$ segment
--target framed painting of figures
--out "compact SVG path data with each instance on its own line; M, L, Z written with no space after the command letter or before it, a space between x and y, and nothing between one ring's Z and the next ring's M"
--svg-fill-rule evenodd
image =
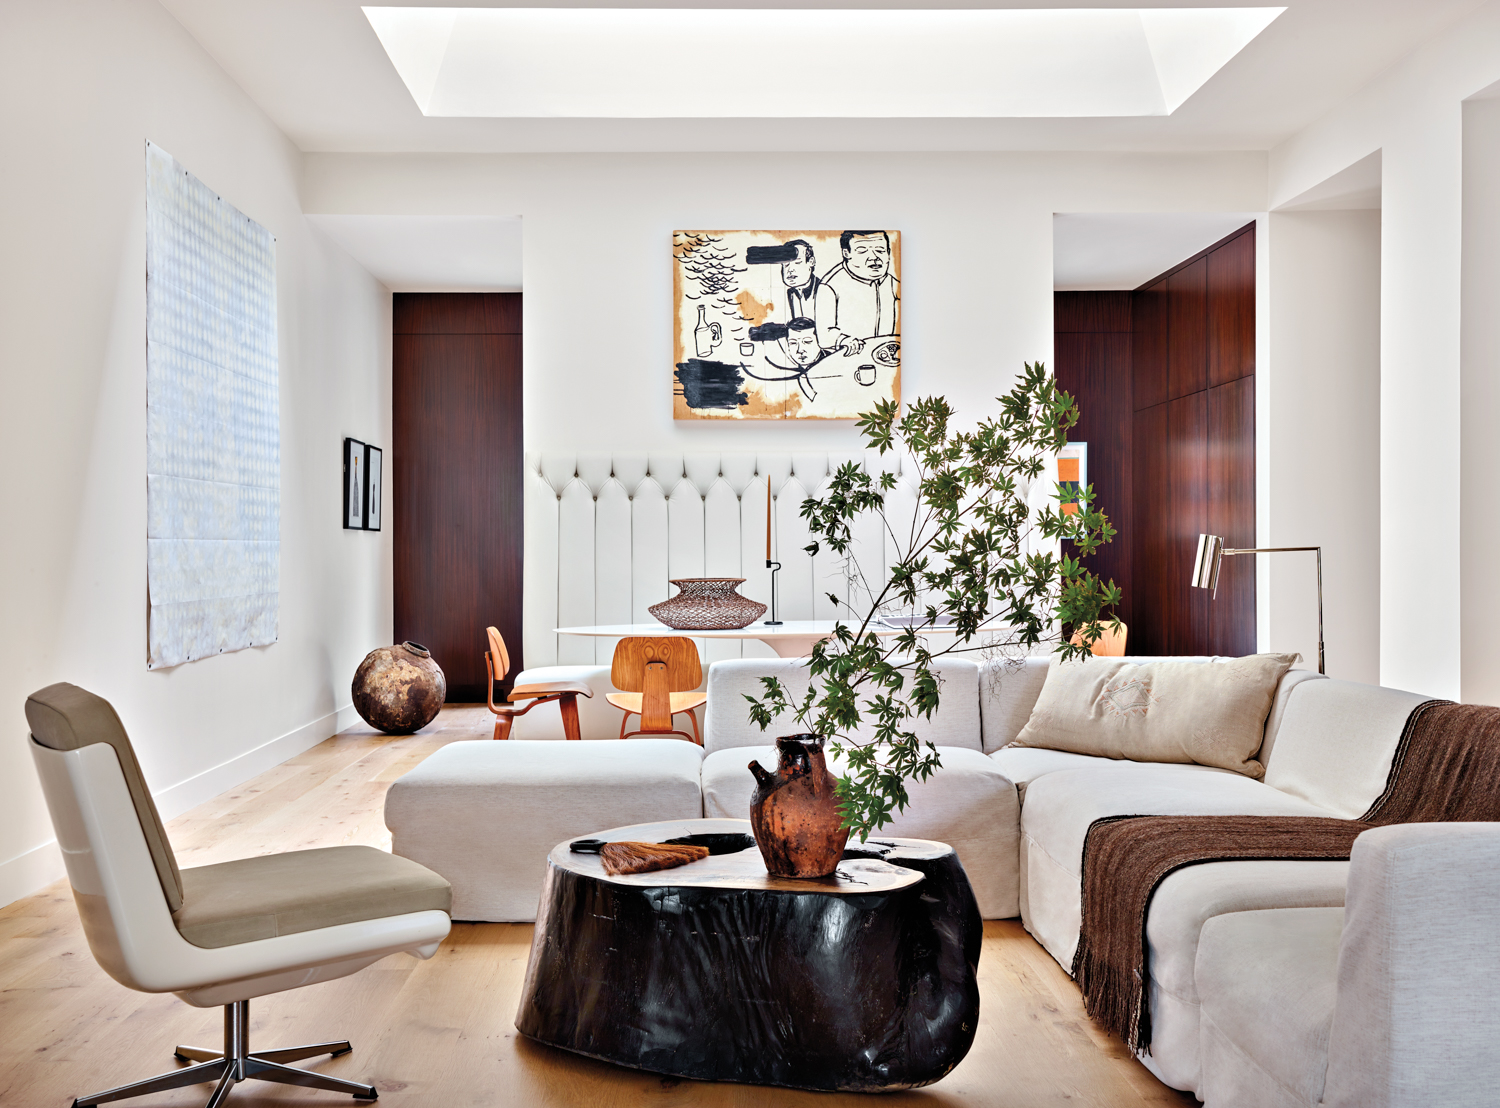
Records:
M676 419L854 419L883 399L900 400L900 234L883 228L811 231L675 231L673 235L673 404Z

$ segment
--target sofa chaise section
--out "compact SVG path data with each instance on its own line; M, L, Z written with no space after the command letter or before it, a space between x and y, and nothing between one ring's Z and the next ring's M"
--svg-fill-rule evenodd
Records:
M1203 1080L1199 1092L1207 1108L1316 1108L1477 1108L1494 1104L1500 1063L1500 954L1493 937L1500 914L1500 825L1489 823L1402 824L1368 831L1356 840L1350 860L1346 906L1237 912L1217 916L1205 923L1196 958L1197 987L1202 999Z

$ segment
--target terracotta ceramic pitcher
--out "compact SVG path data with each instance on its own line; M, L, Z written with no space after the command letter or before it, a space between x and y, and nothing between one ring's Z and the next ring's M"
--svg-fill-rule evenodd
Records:
M753 833L769 873L777 876L803 878L823 877L832 874L843 854L849 830L842 826L836 794L836 777L826 768L822 735L798 734L777 738L778 766L774 776L755 760L748 764L758 783L749 809Z

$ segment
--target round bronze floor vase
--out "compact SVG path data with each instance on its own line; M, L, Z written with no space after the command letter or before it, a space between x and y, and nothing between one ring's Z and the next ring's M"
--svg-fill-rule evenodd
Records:
M358 713L369 725L389 734L402 735L414 733L432 721L438 713L446 698L446 681L442 670L423 645L409 641L371 651L356 670L351 687L353 703Z
M844 852L849 832L842 824L836 792L837 780L826 766L822 735L798 734L777 738L778 766L774 776L754 760L748 764L758 783L750 805L750 818L756 843L770 874L783 877L816 878L832 874Z

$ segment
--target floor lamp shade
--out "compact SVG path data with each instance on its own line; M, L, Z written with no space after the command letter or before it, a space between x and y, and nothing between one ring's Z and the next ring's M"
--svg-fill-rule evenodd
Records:
M1318 673L1326 673L1323 611L1321 547L1242 548L1226 548L1221 536L1200 533L1191 583L1193 587L1216 590L1223 558L1231 555L1292 552L1316 552L1318 611Z
M1205 589L1216 590L1224 551L1223 537L1200 533L1191 586Z

